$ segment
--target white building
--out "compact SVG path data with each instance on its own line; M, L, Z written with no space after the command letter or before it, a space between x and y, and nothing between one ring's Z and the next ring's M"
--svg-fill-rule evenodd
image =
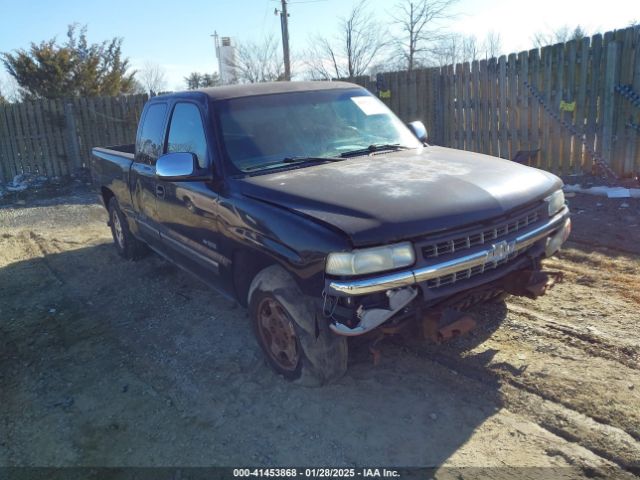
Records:
M220 75L220 79L222 84L236 83L235 64L235 46L233 45L231 37L219 37L216 31L213 36L214 38L216 55L218 62L218 70Z

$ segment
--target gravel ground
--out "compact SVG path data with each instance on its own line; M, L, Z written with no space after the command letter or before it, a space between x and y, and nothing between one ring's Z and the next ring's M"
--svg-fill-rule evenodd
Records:
M112 244L104 210L88 195L79 195L0 209L0 466L278 466L289 465L326 466L386 465L405 466L500 467L491 474L536 479L540 473L523 467L556 467L564 478L629 476L640 473L640 343L638 331L640 252L640 201L578 196L568 199L574 212L574 236L562 254L546 264L565 273L565 281L536 302L518 298L476 309L482 327L468 336L438 347L398 338L383 341L381 362L374 367L365 342L352 343L349 372L337 385L309 389L280 379L266 366L243 308L223 299L175 267L153 255L133 264L119 259ZM483 477L485 470L470 470L463 478ZM443 470L438 478L458 478L455 470Z

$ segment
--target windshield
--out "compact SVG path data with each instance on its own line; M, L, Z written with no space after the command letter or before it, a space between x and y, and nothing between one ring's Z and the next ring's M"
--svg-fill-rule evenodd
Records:
M301 92L245 97L220 102L218 109L224 147L232 164L242 172L252 172L291 165L295 161L335 159L363 149L362 154L387 149L417 148L422 145L397 117L379 100L362 89Z

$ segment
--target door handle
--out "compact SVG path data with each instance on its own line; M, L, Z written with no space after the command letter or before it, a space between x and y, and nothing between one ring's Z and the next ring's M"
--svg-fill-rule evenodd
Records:
M162 185L156 185L156 196L160 198L163 198L165 194L165 187Z

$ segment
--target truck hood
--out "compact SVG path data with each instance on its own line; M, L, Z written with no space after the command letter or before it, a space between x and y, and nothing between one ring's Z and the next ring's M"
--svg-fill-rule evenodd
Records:
M439 147L431 146L419 149L352 158L342 161L244 178L240 183L244 195L288 209L330 225L346 233L355 247L393 242L485 221L541 199L563 185L560 179L550 173L486 155Z

